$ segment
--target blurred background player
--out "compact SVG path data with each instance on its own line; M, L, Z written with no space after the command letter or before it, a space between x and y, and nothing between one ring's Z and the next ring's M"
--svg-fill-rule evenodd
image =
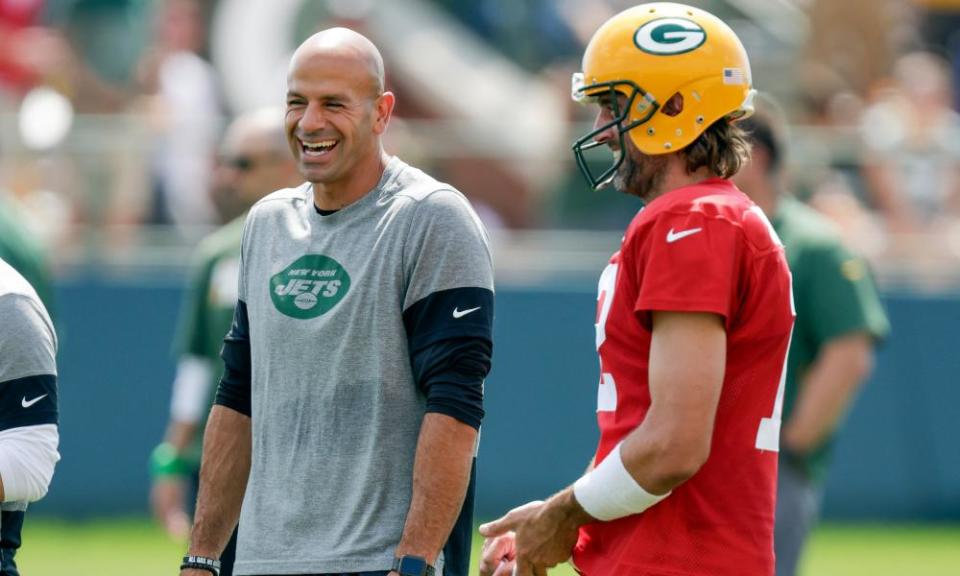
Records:
M0 258L0 501L0 576L19 576L14 558L21 543L21 531L27 504L46 495L59 455L56 351L57 339L51 320L37 294L24 278Z
M733 180L764 210L784 244L793 279L794 300L797 314L788 359L779 463L775 539L777 576L794 576L808 534L817 522L826 472L835 435L858 390L871 373L875 345L886 336L889 326L867 263L844 246L834 224L787 193L785 164L786 148L785 123L774 101L757 97L755 114L741 123L752 145L751 160Z
M182 539L187 537L189 529L188 504L191 511L198 479L203 426L212 404L215 384L223 373L219 353L233 317L237 294L241 236L246 212L256 201L274 190L293 186L302 181L288 148L283 129L283 109L269 108L247 113L233 121L225 135L217 168L216 200L221 212L230 222L204 240L198 247L191 284L182 308L177 345L179 357L171 404L170 419L164 441L154 451L151 458L153 477L151 502L154 514L172 536ZM231 575L233 540L223 556L223 576Z
M547 568L569 559L584 576L638 576L655 574L772 576L775 491L783 374L793 319L790 278L782 245L761 210L729 180L748 160L749 146L736 121L752 111L751 70L747 54L735 33L721 20L702 10L672 2L637 5L609 19L593 36L583 57L583 73L574 75L573 97L599 106L594 128L573 146L579 161L587 150L603 146L613 151L614 163L598 176L580 162L591 187L601 188L611 183L619 191L637 196L647 205L635 216L599 281L596 329L601 372L596 404L600 437L591 470L545 502L532 502L479 529L486 538L481 575L542 576Z

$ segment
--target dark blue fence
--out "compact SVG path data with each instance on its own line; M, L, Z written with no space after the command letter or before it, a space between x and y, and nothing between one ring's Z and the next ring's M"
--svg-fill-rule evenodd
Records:
M163 434L174 367L170 346L182 291L181 277L137 280L94 275L63 280L58 284L56 318L61 341L60 356L62 456L49 496L34 507L35 512L74 516L139 513L146 510L148 483L146 456ZM894 332L879 353L875 374L850 417L840 441L829 480L825 512L829 517L856 519L960 519L960 357L956 329L960 316L960 296L940 297L889 293L886 298ZM486 518L530 499L544 497L575 479L590 459L597 436L594 418L597 371L593 330L595 295L589 285L568 290L539 287L534 289L499 286L497 297L495 367L487 382L487 415L482 433L478 495L479 516Z

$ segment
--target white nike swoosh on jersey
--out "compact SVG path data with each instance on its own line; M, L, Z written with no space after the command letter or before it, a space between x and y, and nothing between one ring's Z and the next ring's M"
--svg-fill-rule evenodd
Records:
M476 307L474 308L468 309L461 311L455 308L452 314L453 318L458 319L480 309L482 307Z
M699 232L703 230L699 226L698 228L694 228L677 232L676 233L672 227L665 238L668 243L672 243L676 241Z
M28 401L25 396L22 399L21 404L23 408L28 408L47 396L47 394L42 395Z

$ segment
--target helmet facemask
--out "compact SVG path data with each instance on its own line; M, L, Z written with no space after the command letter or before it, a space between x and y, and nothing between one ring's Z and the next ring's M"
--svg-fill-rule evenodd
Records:
M632 81L624 80L597 83L584 86L582 73L577 73L573 75L572 97L579 103L605 103L609 101L612 112L612 120L595 128L575 141L572 147L579 169L594 190L600 190L611 183L617 171L624 161L627 151L625 137L629 131L649 121L660 108L660 104ZM619 154L615 154L612 164L598 176L595 176L586 157L585 152L608 144L594 139L599 135L611 129L615 128L617 134ZM625 97L621 102L621 96Z

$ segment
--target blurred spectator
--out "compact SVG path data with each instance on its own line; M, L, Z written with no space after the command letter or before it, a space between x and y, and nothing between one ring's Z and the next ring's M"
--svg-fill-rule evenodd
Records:
M134 65L142 48L146 21L145 14L151 3L141 0L47 0L43 19L50 28L51 36L50 47L32 52L50 51L54 54L42 61L46 83L53 85L69 96L79 114L105 114L122 112L135 94L133 79Z
M952 108L952 94L947 63L933 53L913 52L898 59L894 68L892 83L865 112L862 121L862 134L867 150L864 171L870 197L892 231L901 233L936 232L960 216L960 116Z
M792 275L796 317L788 358L784 396L775 530L776 576L794 576L807 535L817 522L824 483L834 437L857 392L871 371L875 344L886 336L889 326L866 261L845 249L834 224L787 194L784 173L786 148L785 123L772 102L758 97L756 114L742 123L753 145L751 162L734 177L736 184L764 210L784 244Z
M433 0L441 5L490 44L528 70L539 70L558 60L577 57L581 51L580 42L567 19L567 13L563 10L564 4L569 4L568 0L477 0L470 2L454 0Z
M909 3L899 0L812 0L808 10L810 18L810 30L803 61L811 63L826 63L848 83L857 94L866 94L876 82L887 75L896 56L912 39L914 23L910 16Z
M43 7L44 0L0 0L0 100L3 100L3 92L21 93L37 81L37 73L24 59L29 52L25 44L31 27L34 26Z
M45 11L46 0L0 0L0 111L11 111L28 91L43 83L62 91L69 88L67 80L68 73L77 74L79 66L74 68L69 46L61 32L46 25L43 15Z
M811 137L796 156L802 156L802 168L791 174L795 187L794 193L837 224L837 229L847 246L867 257L875 257L884 252L888 243L883 224L869 206L872 202L863 179L860 131L864 106L863 98L853 88L850 83L826 63L806 63L799 76L800 114L804 127ZM799 167L799 157L792 167Z
M199 0L161 0L157 9L154 40L141 62L138 71L140 81L148 96L147 111L156 134L152 165L153 206L150 221L154 223L171 223L181 227L212 224L218 220L208 192L211 186L210 166L221 127L221 99L216 75L212 66L198 54L203 48L206 29Z
M128 139L131 129L120 130L121 120L91 115L120 112L131 102L130 67L123 64L137 56L139 44L137 8L147 3L137 0L0 0L0 108L12 112L18 107L19 141L13 139L11 131L0 135L18 157L5 161L4 176L22 205L42 215L45 233L58 238L65 230L63 225L73 216L81 223L116 222L115 212L126 224L139 219L141 201L129 202L129 197L142 198L135 162L130 160L138 148L135 137ZM81 116L74 124L74 111Z
M862 97L847 78L843 77L839 71L824 62L806 62L801 68L798 80L798 92L805 123L825 127L849 127L858 125L862 111Z

